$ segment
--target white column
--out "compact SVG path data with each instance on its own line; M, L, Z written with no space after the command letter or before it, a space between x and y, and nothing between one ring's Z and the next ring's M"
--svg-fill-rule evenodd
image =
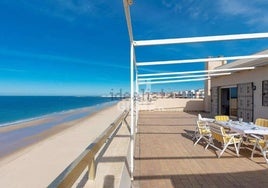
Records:
M130 164L131 178L133 181L134 165L134 128L135 130L134 123L135 123L134 120L134 85L134 48L133 43L131 43L130 50L130 83L131 103L130 108L131 122L130 120L131 127L131 131L130 150Z
M139 86L138 81L137 70L136 73L136 81L135 79L136 86L135 91L136 89L136 100L137 98L135 105L136 103L135 108L136 114L135 118L136 116L135 129L135 133L137 133L138 118L139 116L139 99L138 101L139 93Z

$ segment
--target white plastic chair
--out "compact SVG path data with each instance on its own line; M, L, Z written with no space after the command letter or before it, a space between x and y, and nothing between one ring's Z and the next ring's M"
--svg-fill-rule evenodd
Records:
M210 144L208 144L218 150L220 150L220 154L218 156L219 159L227 148L228 146L233 145L234 145L236 152L236 153L239 158L239 153L241 142L242 144L242 139L241 135L237 133L235 134L228 134L226 133L224 128L220 126L212 124L211 123L210 128L211 133ZM222 150L214 145L214 140L216 140L222 144L223 148Z
M267 154L268 152L268 135L260 136L256 136L258 135L250 134L251 138L248 139L249 142L254 143L254 146L251 154L251 158L252 160L255 152L256 152L256 148L258 148L263 156L267 164L268 164ZM254 139L251 139L252 138Z
M215 122L215 119L211 118L205 118L200 115L202 114L198 114L198 120L200 121L211 122Z
M196 143L195 141L194 146L202 139L206 141L207 143L206 147L205 148L206 150L209 145L209 138L211 137L211 133L209 127L208 127L206 122L204 121L197 120L197 125L193 140L197 139L196 140Z

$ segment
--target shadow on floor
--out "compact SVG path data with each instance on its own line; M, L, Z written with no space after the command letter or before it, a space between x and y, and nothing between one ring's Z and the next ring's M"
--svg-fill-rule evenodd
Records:
M173 188L190 187L227 187L268 187L268 170L260 170L258 171L243 172L233 173L224 173L202 174L179 175L162 175L140 176L136 176L134 181L140 181L139 185L142 187L148 187L146 181L153 181L157 182L159 180L165 180L171 184Z
M113 175L106 175L104 179L103 188L114 188L114 183L115 179Z

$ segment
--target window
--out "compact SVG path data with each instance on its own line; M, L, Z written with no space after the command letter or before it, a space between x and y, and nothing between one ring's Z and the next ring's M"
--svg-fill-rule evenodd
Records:
M268 106L268 80L266 80L262 82L262 105L264 106Z
M237 98L238 93L237 92L237 87L232 87L234 88L230 88L231 94L231 99L233 99Z

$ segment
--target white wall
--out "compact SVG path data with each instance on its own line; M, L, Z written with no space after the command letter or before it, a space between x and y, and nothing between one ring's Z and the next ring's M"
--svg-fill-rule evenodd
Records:
M211 87L211 80L207 80L205 81L204 94L204 111L209 112L210 112L211 104L211 95L210 91ZM227 63L226 61L209 61L207 62L206 62L205 66L205 70L212 70L219 66L223 65Z
M149 103L148 102L140 103L139 106L139 110L143 110L164 111L204 111L204 104L203 99L186 99L176 98L170 99L171 98L164 99L166 98L162 99L158 99Z

